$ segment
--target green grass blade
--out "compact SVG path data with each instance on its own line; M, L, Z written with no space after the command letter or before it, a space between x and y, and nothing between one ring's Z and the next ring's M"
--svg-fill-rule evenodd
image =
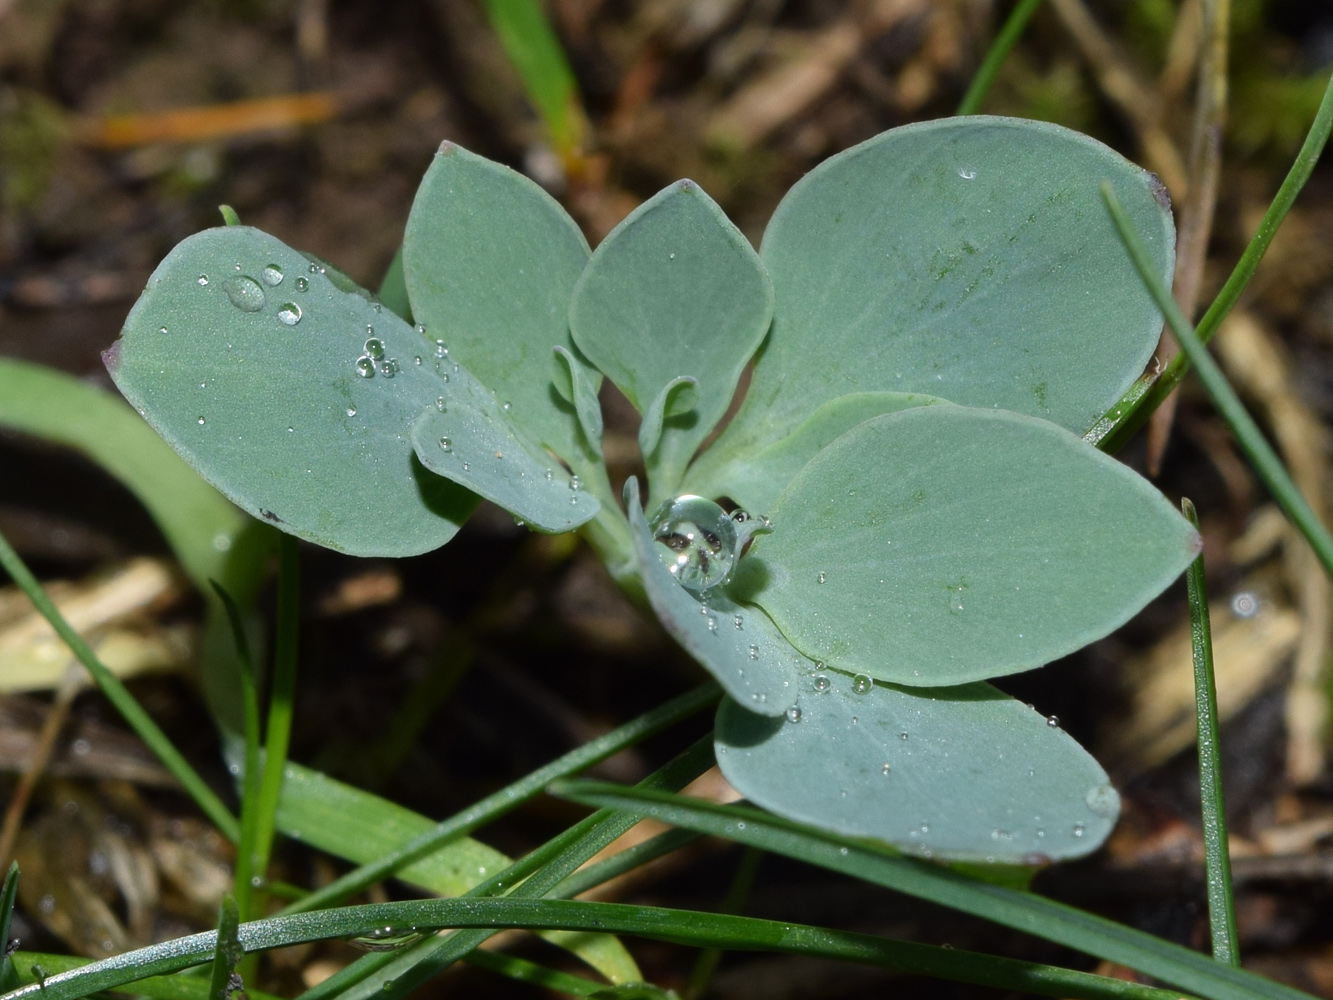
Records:
M134 981L133 994L155 1000L212 1000L209 980L193 974L150 977ZM14 957L21 981L25 985L40 983L42 979L84 968L95 963L87 958L46 953L17 952ZM282 1000L275 995L247 987L245 992L249 1000Z
M1040 5L1041 0L1019 0L993 41L971 82L955 113L959 116L977 114L983 101L1006 58Z
M1188 590L1195 683L1198 746L1207 892L1213 953L1215 959L1239 967L1240 963L1221 766L1221 753L1218 729L1217 698L1203 558L1201 553L1192 564L1186 574ZM1183 499L1182 510L1187 519L1198 528L1197 512L1191 500Z
M580 771L675 724L714 703L719 693L716 684L707 683L568 753L445 820L397 849L355 869L285 909L282 913L293 913L323 908L345 899L491 822L539 794L553 781Z
M1333 538L1306 501L1278 456L1248 413L1221 370L1158 276L1153 271L1147 251L1109 185L1103 184L1102 193L1111 216L1146 286L1152 293L1207 392L1271 495L1310 544L1329 576L1333 578Z
M244 953L238 938L239 912L235 899L228 895L223 898L220 909L214 956L210 979L208 1000L230 1000L231 994L239 988L239 980L233 981L237 965Z
M290 739L295 695L299 617L299 574L298 543L295 537L284 533L279 540L279 576L274 663L270 685L263 769L257 798L252 876L265 880L276 824L276 816L281 795Z
M561 993L577 996L587 996L605 989L605 985L506 954L478 949L464 959L467 963L519 982L528 983Z
M0 961L0 992L6 992L13 989L19 984L18 975L13 961L8 952L10 940L11 921L17 897L19 870L17 862L11 862L0 892L0 949L4 949L4 957Z
M549 895L553 898L573 898L616 877L675 851L698 839L700 835L692 831L679 829L670 829L592 865L580 869L557 885Z
M0 564L89 672L100 690L131 728L158 758L208 818L233 843L239 839L239 822L151 718L125 686L99 659L66 620L4 536L0 534Z
M634 811L671 824L722 837L825 868L986 919L1137 970L1211 1000L1309 1000L1309 995L1226 965L1175 944L1038 895L976 881L944 868L898 855L886 848L810 828L747 807L723 806L694 799L599 782L566 781L552 790L586 804Z
M581 143L582 118L575 76L559 41L537 0L483 0L483 5L504 49L520 75L528 95L547 127L557 151L566 154L575 151Z
M1200 342L1207 343L1243 293L1286 215L1310 176L1333 130L1333 76L1331 76L1317 113L1300 151L1249 243L1225 284L1201 319L1196 330ZM1187 354L1178 354L1173 358L1148 392L1135 394L1134 386L1098 423L1111 423L1094 443L1105 450L1114 452L1119 450L1181 381L1192 363Z
M718 946L737 951L767 951L839 960L1024 993L1092 1000L1180 1000L1180 993L1069 970L971 952L804 925L735 916L621 904L557 900L509 899L435 899L351 907L253 922L240 927L240 941L249 952L319 940L354 937L387 926L430 928L478 928L489 933L506 927L610 931L697 947ZM216 941L216 932L206 932L133 952L46 977L44 986L28 985L6 996L6 1000L72 1000L100 990L117 989L144 977L174 972L208 961ZM1246 993L1246 997L1305 996L1294 991Z

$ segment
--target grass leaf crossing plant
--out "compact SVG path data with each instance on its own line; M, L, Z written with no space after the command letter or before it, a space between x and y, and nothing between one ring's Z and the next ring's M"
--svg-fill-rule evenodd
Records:
M1172 273L1174 234L1168 204L1156 179L1097 142L1054 125L978 116L897 128L830 159L797 184L778 207L758 254L699 186L682 180L643 204L591 253L573 220L528 178L446 142L417 193L401 255L411 316L401 317L329 265L244 225L209 230L183 241L157 269L105 361L120 390L194 467L245 510L299 537L354 555L412 555L445 544L484 497L540 532L583 530L621 583L645 595L664 626L724 687L715 743L722 772L745 796L775 813L847 835L872 837L925 857L1023 863L1083 855L1105 840L1119 809L1103 769L1054 724L984 682L1054 660L1115 629L1183 571L1199 547L1198 534L1152 486L1080 438L1141 374L1163 320L1103 208L1099 184L1108 182L1163 277ZM604 463L598 392L605 376L639 409L647 504L631 479L619 504ZM747 367L754 372L741 408L707 449Z

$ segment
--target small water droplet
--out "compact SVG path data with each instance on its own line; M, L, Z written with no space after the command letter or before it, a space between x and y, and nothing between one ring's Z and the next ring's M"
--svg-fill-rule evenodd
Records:
M162 334L167 334L169 329L165 326L161 326L158 331Z
M355 367L359 375L364 378L370 378L374 376L376 369L374 361L367 356L362 356L356 358Z
M849 848L844 846L840 848L839 852L841 856L849 856Z
M320 273L320 266L314 263L310 263L308 270L312 274Z
M197 423L201 426L205 425L206 421L205 417L201 415L197 419Z
M670 260L674 260L676 258L676 254L673 252L669 254L669 258Z
M507 401L503 404L502 408L504 412L509 413L512 409L512 403Z
M824 584L827 579L827 574L823 571L819 571L817 578L817 582L820 584Z
M244 275L237 275L228 278L224 285L224 289L229 299L234 306L244 312L252 313L261 310L265 305L266 297L262 287L254 279Z
M547 469L545 472L545 478L549 481L553 479L553 470Z
M304 277L298 277L295 282L295 287L300 292L304 292L308 290L309 284L308 280Z
M206 274L200 274L197 279L197 284L201 286L205 286L209 284L209 280Z
M446 399L442 395L436 398L435 404L437 411L442 413L446 411Z
M859 717L853 716L851 719L851 724L856 726L859 722Z
M442 450L446 452L452 452L452 445L451 438L447 436L442 436L439 440L439 445Z
M385 348L383 343L379 338L371 337L364 342L363 350L365 354L376 361L382 360L385 355Z
M718 629L718 623L716 617L709 615L706 621L708 629L711 632L716 633Z
M886 762L882 765L881 772L882 775L887 776L891 773L892 768L890 762Z
M400 370L399 363L394 359L387 359L380 362L379 367L379 372L386 378L393 378Z
M1045 837L1046 833L1043 828L1037 828L1035 832L1035 836L1040 839Z
M821 693L827 692L831 687L831 682L828 676L823 674L818 674L813 679L813 687L816 692Z
M580 490L582 485L580 478L576 475L572 475L569 480L569 488L574 491Z
M963 168L961 167L957 169L958 176L966 180L970 180L975 179L977 175L977 171L972 168Z
M444 358L449 355L449 351L443 340L435 340L435 356L438 358ZM424 333L424 328L422 328L422 332Z
M853 692L859 695L863 695L869 693L873 687L873 681L868 675L862 674L858 674L853 677L852 686Z
M277 318L285 325L290 326L294 326L301 321L303 314L301 307L295 303L289 302L282 305L277 312Z
M461 464L463 471L469 471L470 467L469 463L465 462Z
M749 656L751 660L758 660L760 652L758 645L751 644L749 647Z
M1083 837L1085 833L1085 826L1081 823L1077 823L1073 826L1072 833L1074 837L1079 838Z
M734 615L731 620L731 624L735 625L738 630L744 632L745 630L745 619L738 615Z
M265 284L271 287L275 287L281 284L284 279L284 274L281 268L276 264L270 263L263 268L261 272L261 277Z
M923 821L920 825L920 830L922 834L926 834L930 832L930 827L929 823Z
M346 415L351 418L357 414L357 409L353 406L349 406L346 410Z
M1054 715L1052 715L1047 718L1047 725L1052 728L1058 728L1060 723L1058 717Z
M900 733L900 739L905 741L909 739L909 732L904 731Z
M802 716L802 709L798 706L790 706L786 712L786 717L789 723L800 723Z
M1103 818L1109 819L1117 815L1119 808L1119 796L1115 789L1109 784L1102 784L1089 789L1085 796L1085 802L1093 813Z
M420 356L415 356L414 361L415 365L419 366L423 364L423 358Z

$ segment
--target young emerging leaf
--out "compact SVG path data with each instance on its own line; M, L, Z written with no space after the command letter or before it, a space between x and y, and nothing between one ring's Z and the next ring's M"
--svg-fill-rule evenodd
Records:
M772 507L773 533L756 541L753 554L767 568L768 582L754 597L798 650L837 668L903 684L926 686L958 684L1033 668L1080 648L1121 624L1181 573L1200 546L1198 535L1165 498L1134 472L1052 423L1009 412L942 405L914 408L870 419L837 439L805 466Z
M595 456L601 454L604 423L593 370L579 360L569 348L557 345L553 349L554 374L553 383L560 396L573 405L589 452Z
M643 416L638 435L641 454L646 458L654 455L662 437L664 422L668 417L683 416L695 408L698 398L698 380L690 376L680 376L667 383L658 393Z
M969 406L996 407L1040 416L1082 434L1140 374L1157 341L1163 320L1132 265L1102 204L1098 185L1109 179L1168 282L1174 259L1174 227L1163 188L1156 178L1089 137L1050 124L1012 119L979 117L946 119L890 130L830 159L805 176L783 199L765 233L761 253L776 292L773 331L757 362L744 406L717 446L735 456L783 437L828 400L854 392L884 390L927 393Z
M716 740L718 764L727 780L749 800L782 816L846 835L874 837L925 857L1029 864L1075 857L1094 851L1110 833L1119 812L1119 798L1101 767L1073 739L1042 716L984 682L937 689L906 689L831 672L800 678L798 722L757 717L726 699L718 710Z
M715 450L706 451L690 469L685 482L685 491L706 496L727 496L749 512L765 512L805 464L827 445L847 431L870 418L908 408L945 402L934 397L907 393L866 392L850 394L827 402L789 435L763 448L735 458L732 462L714 460Z
M550 354L554 346L572 347L567 320L571 293L590 253L579 228L557 202L529 178L446 141L435 156L417 192L404 236L403 265L414 317L484 384L514 404L511 418L529 437L578 468L601 458L599 451L586 451L571 402L553 391ZM595 393L601 377L571 355Z
M618 386L643 414L669 383L683 375L698 381L698 396L694 409L665 421L662 439L651 456L646 454L652 497L660 499L675 491L686 463L729 406L742 369L764 336L772 314L772 289L756 255L745 238L695 183L684 179L661 192L633 212L600 244L575 288L569 316L574 339L587 357Z
M762 715L781 715L793 703L792 679L814 665L790 645L760 610L731 601L722 585L697 596L684 588L663 564L641 504L637 479L631 478L625 484L625 499L637 561L647 596L661 623L682 646L717 679L729 695Z

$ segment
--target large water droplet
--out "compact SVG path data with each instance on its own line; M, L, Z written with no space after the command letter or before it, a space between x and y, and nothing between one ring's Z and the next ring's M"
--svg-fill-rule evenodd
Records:
M385 355L385 348L383 343L379 338L371 337L365 341L363 349L365 354L374 360L379 361L383 359Z
M234 306L245 312L257 312L264 307L266 299L263 289L254 279L244 275L236 275L227 279L224 285L224 289L229 299Z
M261 274L262 279L265 284L271 287L275 287L281 284L284 279L284 274L281 268L276 264L270 263L263 268Z
M802 716L802 709L798 706L791 706L786 711L786 718L791 723L800 723Z
M823 693L828 691L831 686L831 682L828 676L823 674L818 674L813 679L813 687L816 692Z
M1103 818L1110 819L1118 814L1120 801L1119 796L1115 789L1109 784L1103 784L1089 789L1085 796L1085 802L1093 813Z
M859 695L863 695L869 693L873 688L873 681L868 675L862 674L858 674L853 677L852 686L853 692Z
M1047 725L1052 728L1058 728L1060 724L1057 716L1052 715L1047 718Z
M299 305L289 302L282 305L277 312L277 317L282 323L288 326L294 326L301 321L303 313Z
M355 367L358 374L364 378L370 378L374 376L376 369L374 361L367 356L362 355L355 360Z
M452 443L450 437L444 436L439 439L439 445L441 449L447 453L452 451Z
M374 952L397 950L422 939L426 935L415 927L401 928L386 926L364 934L349 938L348 943L360 950ZM385 989L391 988L392 980L384 984Z
M654 511L650 523L660 557L669 570L684 587L695 592L705 591L724 582L730 574L735 561L737 537L735 524L727 513L717 504L705 498L691 495L682 495L666 501Z

